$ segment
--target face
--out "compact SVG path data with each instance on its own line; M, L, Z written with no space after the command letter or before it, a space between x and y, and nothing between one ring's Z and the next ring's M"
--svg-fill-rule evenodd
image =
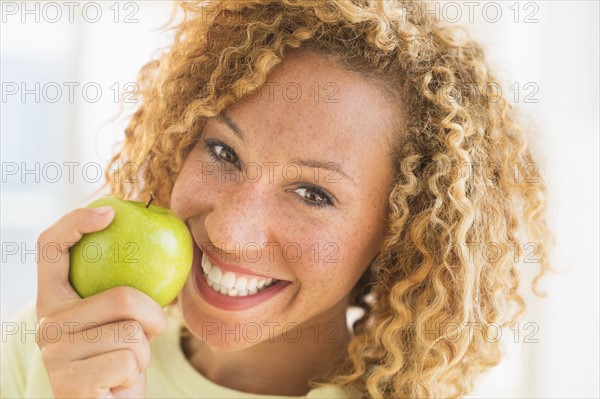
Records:
M349 293L379 251L382 241L391 172L388 156L394 110L377 89L359 75L345 70L332 61L307 51L295 51L274 69L261 90L207 122L203 136L187 158L173 188L171 208L187 223L196 243L194 265L179 300L184 320L191 333L215 348L238 349L273 339L290 327L326 323L345 314ZM242 339L236 339L236 328Z

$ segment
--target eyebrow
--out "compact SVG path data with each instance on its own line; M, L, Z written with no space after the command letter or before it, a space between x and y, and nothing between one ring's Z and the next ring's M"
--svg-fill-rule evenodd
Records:
M223 112L219 114L219 119L229 127L243 142L244 140L244 135L240 128L229 118L228 118Z
M296 159L291 162L299 165L315 169L323 169L338 173L342 176L349 180L356 186L354 179L347 174L341 167L338 163L332 162L325 162L314 160L306 160ZM218 115L218 119L229 127L231 131L239 137L244 142L244 134L235 122L234 122L222 112ZM331 174L324 178L327 179L332 178Z

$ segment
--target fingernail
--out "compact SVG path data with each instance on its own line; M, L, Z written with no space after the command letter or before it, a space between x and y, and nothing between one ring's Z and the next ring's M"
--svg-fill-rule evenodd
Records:
M112 211L113 208L110 206L100 206L102 207L95 208L94 207L93 212L98 215L103 215L107 214Z

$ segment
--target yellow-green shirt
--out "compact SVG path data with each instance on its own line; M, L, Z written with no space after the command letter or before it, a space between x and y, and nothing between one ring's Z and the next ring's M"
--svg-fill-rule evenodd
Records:
M279 396L251 394L230 389L213 383L193 368L181 350L180 341L181 320L172 313L169 313L168 325L165 331L151 343L151 362L147 371L146 398L239 398L248 399L271 398L291 398ZM34 309L30 308L23 312L16 322L5 322L2 329L0 397L5 398L53 398L51 386L41 359L40 351L35 342L35 330L37 322ZM341 388L336 386L324 386L312 390L304 397L309 398L347 398L351 397Z

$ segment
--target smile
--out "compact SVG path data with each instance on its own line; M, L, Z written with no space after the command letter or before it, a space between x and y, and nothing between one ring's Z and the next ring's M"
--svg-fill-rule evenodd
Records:
M228 311L239 311L248 309L267 301L288 291L286 288L292 285L290 281L259 275L252 270L235 265L223 264L215 265L216 261L210 261L211 257L203 252L194 241L194 258L192 268L192 277L197 292L204 301L213 306Z
M201 262L204 278L209 287L223 295L234 297L251 296L263 291L276 284L280 280L275 280L271 278L266 278L250 275L240 274L229 271L225 272L218 266L212 264L207 255L203 253Z

